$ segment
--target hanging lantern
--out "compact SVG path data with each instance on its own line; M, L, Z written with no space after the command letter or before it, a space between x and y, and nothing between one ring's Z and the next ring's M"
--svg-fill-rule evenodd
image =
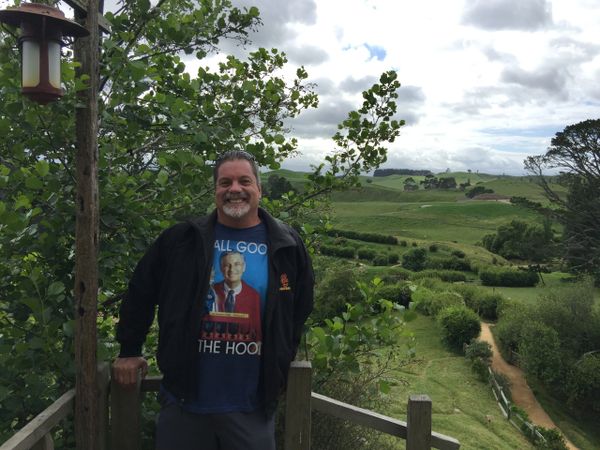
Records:
M61 37L66 36L82 37L89 35L88 31L77 23L65 18L64 14L58 9L49 5L33 3L25 3L17 7L13 7L0 11L0 21L21 28L21 34L19 38L22 60L22 93L40 104L45 104L59 99L64 94L61 87L60 66L61 47L64 43Z

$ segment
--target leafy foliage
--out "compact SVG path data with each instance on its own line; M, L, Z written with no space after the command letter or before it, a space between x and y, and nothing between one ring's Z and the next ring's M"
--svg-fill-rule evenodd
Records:
M441 326L444 341L454 348L462 348L463 344L468 344L473 339L480 335L481 329L479 318L475 312L463 305L457 305L448 307L440 311L437 319Z
M240 147L252 153L260 165L276 169L282 160L296 151L297 140L287 137L284 123L305 109L317 106L318 101L301 66L290 80L282 76L288 58L276 49L260 49L242 58L227 56L214 71L200 64L196 74L187 73L182 53L200 60L216 51L224 38L244 44L260 22L257 8L236 8L227 0L159 0L154 6L147 2L124 2L119 12L106 14L113 28L110 36L103 40L99 124L100 256L99 360L109 359L114 352L112 340L117 303L121 300L133 267L160 231L176 222L205 212L212 205L212 164L220 152ZM2 32L0 44L0 216L0 284L1 362L5 368L0 376L0 439L5 438L73 384L73 300L72 293L73 277L75 189L74 160L75 139L73 113L77 104L75 92L86 88L87 79L74 74L78 64L67 58L61 68L67 94L60 102L42 107L20 97L19 57L15 40ZM392 119L399 85L395 72L385 72L377 84L364 93L363 107L349 114L334 138L338 146L328 157L329 166L318 166L303 193L288 192L279 199L265 199L264 205L277 216L297 223L311 245L316 230L302 221L309 210L321 211L317 204L322 195L356 184L361 170L372 170L385 160L385 144L395 139L403 122Z
M521 287L528 287L535 286L539 281L539 276L537 272L526 270L519 270L509 269L487 266L479 270L479 276L483 285L490 286Z
M556 133L546 154L528 157L525 161L525 168L536 176L547 197L554 207L551 213L565 224L564 237L564 255L572 271L578 273L588 273L594 276L596 283L600 283L599 261L600 253L600 167L600 119L594 119L567 126L563 131ZM561 176L557 180L559 185L565 186L568 190L566 198L558 193L551 185L548 177L544 176L544 170L557 170L561 170Z
M414 271L419 271L424 269L427 258L427 253L425 249L421 248L413 248L402 255L402 266L406 269Z
M543 227L536 225L532 225L522 221L514 220L508 224L500 226L496 233L487 235L482 238L483 246L490 252L495 253L508 259L514 259L529 260L535 262L541 262L549 258L553 253L553 235L549 220L545 221Z

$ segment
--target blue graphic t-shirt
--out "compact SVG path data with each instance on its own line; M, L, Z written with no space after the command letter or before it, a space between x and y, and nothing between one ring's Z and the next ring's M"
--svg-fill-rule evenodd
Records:
M202 319L201 334L198 338L198 399L183 405L189 411L199 413L247 412L256 410L261 406L258 391L262 337L262 320L265 308L268 279L268 264L266 228L262 223L251 228L236 229L217 224L212 273L208 295L205 301L208 312Z

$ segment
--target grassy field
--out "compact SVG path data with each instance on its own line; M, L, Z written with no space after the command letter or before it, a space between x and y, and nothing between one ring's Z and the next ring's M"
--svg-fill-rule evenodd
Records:
M437 432L454 437L461 442L461 450L499 450L530 449L534 448L503 416L488 385L478 380L464 357L446 349L442 343L438 325L430 317L418 316L416 320L408 323L407 328L414 333L417 344L417 358L423 362L410 367L397 370L395 375L405 382L393 387L390 395L395 399L387 414L406 421L406 405L410 394L426 394L431 398L433 410L432 429ZM404 441L398 440L398 449L404 448Z
M475 244L486 234L495 232L498 226L516 219L531 221L539 220L531 211L507 203L483 201L410 203L372 202L361 204L357 209L356 204L349 202L334 202L333 226L337 228L359 231L380 233L394 235L401 239L413 239L454 242L468 244Z

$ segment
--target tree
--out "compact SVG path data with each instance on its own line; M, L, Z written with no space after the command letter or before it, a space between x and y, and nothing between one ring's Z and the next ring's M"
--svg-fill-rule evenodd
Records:
M470 190L465 193L465 196L472 199L473 198L479 195L489 193L493 193L495 192L491 189L486 188L483 186L479 185L474 187Z
M439 181L434 175L426 175L424 180L423 180L419 183L423 184L425 189L434 189L438 187Z
M407 177L403 182L404 191L414 191L418 190L418 185L415 180L411 177Z
M263 194L267 195L271 199L281 199L284 194L288 194L290 192L295 192L295 190L290 182L284 177L276 174L273 174L269 176L266 188L266 190L263 186Z
M553 207L552 214L564 224L564 256L570 269L576 273L589 273L594 276L596 283L600 283L600 119L594 119L568 126L561 132L556 133L545 155L530 156L525 161L525 168L535 176ZM547 170L560 170L559 177L549 177L543 174ZM557 185L567 188L567 195L562 195L556 190Z
M457 185L456 181L454 177L440 177L439 181L438 186L441 189L456 189Z
M298 67L292 80L281 76L287 57L276 49L260 49L240 59L229 55L214 71L202 66L194 76L186 72L182 53L201 59L216 51L223 38L247 44L247 34L261 23L257 8L238 9L227 0L159 0L153 7L148 1L124 2L119 12L105 14L112 27L112 34L102 42L99 144L100 217L99 294L99 359L108 359L114 351L111 340L118 304L136 262L159 232L177 221L205 212L212 200L211 168L220 151L240 147L254 154L259 164L276 170L282 160L296 151L296 140L285 135L284 121L319 103L317 97L306 83L307 72ZM75 61L67 60L61 68L67 94L61 101L43 108L20 97L18 45L12 36L2 33L0 41L0 272L1 373L0 378L0 441L72 385L73 294L72 287L74 211L74 125L75 91L86 88L86 79L75 77ZM385 143L397 137L402 121L393 120L398 84L395 72L388 72L364 96L363 108L351 113L336 135L340 147L329 156L330 167L320 167L310 179L310 189L284 205L265 201L265 206L282 215L289 206L288 215L314 204L320 195L355 182L363 169L373 169L386 159Z

